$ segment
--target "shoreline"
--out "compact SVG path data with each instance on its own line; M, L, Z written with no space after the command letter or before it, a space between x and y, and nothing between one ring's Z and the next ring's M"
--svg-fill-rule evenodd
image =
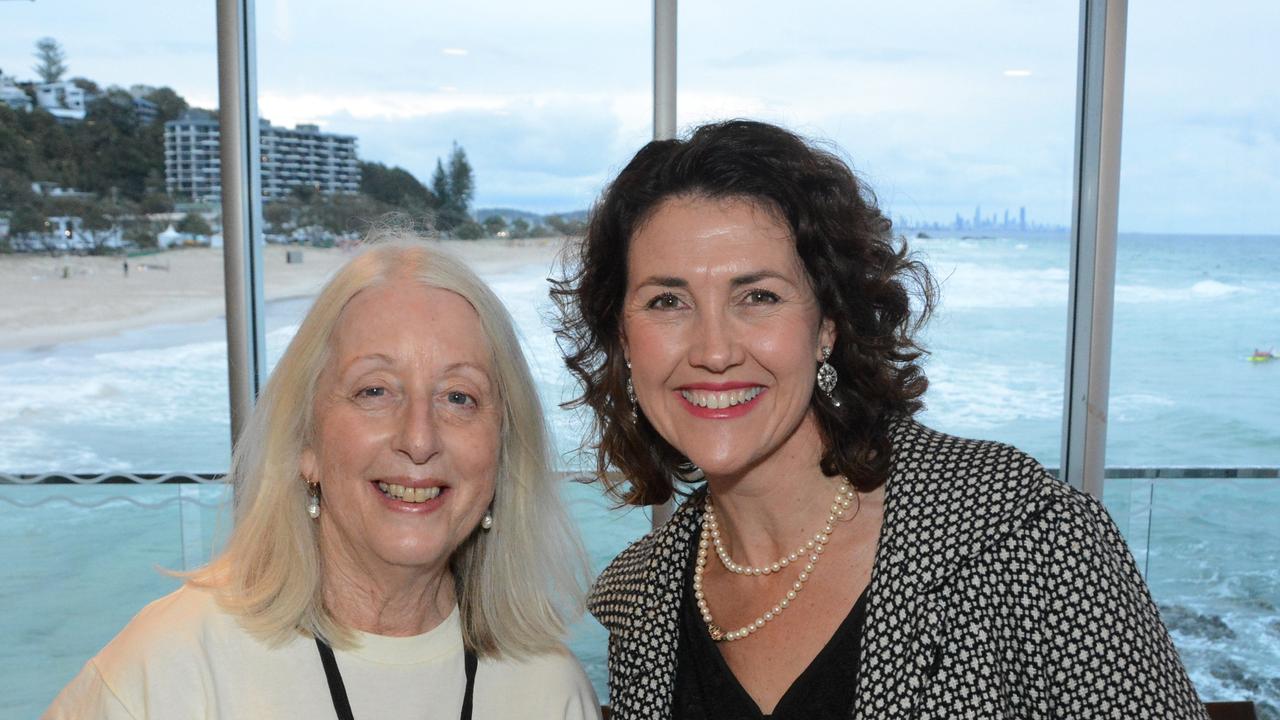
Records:
M197 323L226 316L222 249L201 247L175 249L129 259L129 270L125 272L123 256L67 256L0 255L0 353L42 352L61 345L95 339L155 325ZM266 245L263 250L264 301L269 302L315 297L334 272L360 250L287 245ZM538 238L525 240L431 240L431 244L459 257L482 276L539 263L551 267L563 244L564 238ZM302 264L286 263L286 251L302 251Z

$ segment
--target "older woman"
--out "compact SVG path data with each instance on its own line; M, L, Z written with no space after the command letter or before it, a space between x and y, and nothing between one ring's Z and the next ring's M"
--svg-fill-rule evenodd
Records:
M610 490L634 506L665 502L684 479L706 479L667 523L620 554L595 583L588 606L610 633L610 701L616 718L1202 717L1203 710L1123 542L1100 504L1050 477L1034 460L1009 446L944 436L913 421L926 386L913 333L932 305L928 273L896 243L869 193L838 158L773 125L738 121L699 127L687 140L655 141L638 152L596 205L573 272L556 287L569 366L585 387L578 401L596 412L600 477L614 467L625 477Z
M585 576L585 562L548 467L548 442L536 393L508 316L492 292L461 263L423 245L403 242L375 245L345 265L321 292L271 377L237 448L229 476L236 489L236 525L223 553L174 593L149 605L62 691L46 718L464 718L595 718L600 709L580 666L558 641Z

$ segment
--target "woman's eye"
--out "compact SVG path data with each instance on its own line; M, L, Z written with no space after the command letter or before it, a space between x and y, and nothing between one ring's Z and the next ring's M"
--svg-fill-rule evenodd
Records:
M779 296L771 291L759 289L755 289L748 292L746 296L747 303L756 304L772 304L779 301Z
M653 309L665 310L679 308L680 301L673 293L664 293L655 297L649 301L646 307Z
M356 393L358 398L367 398L369 399L385 397L388 391L385 387L379 386L373 386L369 387L363 388Z
M447 399L449 403L459 405L472 405L476 404L475 399L470 395L464 392L458 391L452 391L447 394Z

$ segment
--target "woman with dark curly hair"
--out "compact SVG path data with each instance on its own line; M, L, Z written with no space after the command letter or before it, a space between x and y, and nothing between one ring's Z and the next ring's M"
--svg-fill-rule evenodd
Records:
M652 141L635 156L598 202L569 273L551 291L561 310L560 340L584 393L574 403L595 411L597 474L622 504L655 505L696 486L670 521L620 554L597 580L588 606L610 633L610 698L615 718L1036 717L1203 717L1203 711L1131 557L1100 504L1050 477L1033 459L1009 446L944 436L913 421L927 386L915 334L934 303L930 274L895 237L869 191L839 158L780 128L759 122L733 121L698 127L687 140Z

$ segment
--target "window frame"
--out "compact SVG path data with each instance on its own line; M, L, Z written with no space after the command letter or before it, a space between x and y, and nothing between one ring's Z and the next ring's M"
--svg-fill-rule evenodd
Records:
M1071 222L1066 361L1060 477L1076 488L1101 498L1105 474L1105 455L1114 292L1127 0L1080 0L1074 151L1073 213ZM263 233L257 103L254 0L217 0L219 88L219 113L222 130L222 204L224 215L224 260L232 447L248 417L255 399L266 378L262 263ZM676 136L677 0L653 0L653 138L664 139ZM671 508L654 508L654 525L666 519Z

